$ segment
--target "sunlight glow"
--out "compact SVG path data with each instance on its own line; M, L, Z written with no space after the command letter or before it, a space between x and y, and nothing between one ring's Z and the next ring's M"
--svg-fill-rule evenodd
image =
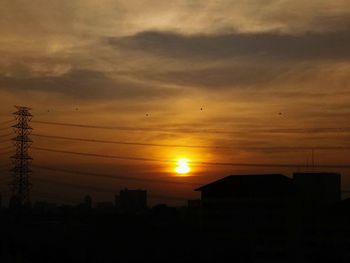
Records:
M176 173L183 175L189 173L191 169L190 168L188 162L189 164L189 160L185 158L182 158L177 160L177 167L175 169Z

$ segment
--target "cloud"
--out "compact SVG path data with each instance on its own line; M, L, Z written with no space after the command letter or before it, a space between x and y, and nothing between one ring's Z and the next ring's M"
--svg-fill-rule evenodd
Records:
M111 76L107 76L105 73L91 70L73 70L59 76L23 76L25 77L7 76L4 75L0 76L0 83L1 89L5 89L13 92L28 91L37 91L52 92L71 97L78 98L84 100L97 100L101 99L105 100L118 98L121 99L139 99L146 98L150 99L155 98L159 98L177 95L177 90L173 89L168 89L164 87L156 87Z
M156 91L164 96L178 92L164 87L168 84L183 86L214 87L234 87L267 84L290 75L291 71L297 75L295 69L304 70L297 63L313 60L348 60L350 53L350 35L348 28L350 17L346 10L349 5L348 1L339 0L331 3L325 0L296 1L258 1L254 0L222 1L175 0L170 4L160 0L138 1L125 1L103 0L98 4L92 0L61 1L56 3L40 0L29 2L17 0L0 4L4 14L0 17L0 32L3 36L0 42L0 53L5 54L0 62L1 82L13 87L24 86L18 82L27 80L38 85L31 85L33 90L50 90L71 96L93 97L97 98L119 96L156 96ZM87 84L88 76L82 76L81 83L67 84L70 88L56 87L58 82L77 82L78 72L102 73L99 77L91 75L91 81ZM26 69L30 68L29 76L17 76L27 74ZM16 66L22 62L22 69ZM53 88L48 88L47 84L52 84ZM82 89L87 94L80 94Z
M188 34L221 32L235 30L242 32L258 32L276 30L287 32L297 31L302 32L316 30L323 30L328 27L330 23L318 23L325 17L337 18L348 14L350 5L348 0L307 0L266 0L262 1L256 0L174 0L170 3L162 0L100 0L97 4L96 0L63 0L57 1L37 0L31 1L13 0L11 1L1 1L0 6L0 32L10 34L19 32L25 36L42 35L81 33L97 35L125 35L150 30L174 30Z
M175 58L187 59L191 58L220 59L232 58L245 56L254 57L295 60L326 59L337 59L341 60L350 58L350 31L329 32L317 33L307 33L299 35L291 35L274 32L258 33L238 33L215 35L187 35L171 32L160 32L150 31L136 34L132 36L125 37L109 38L107 42L112 46L129 50L136 50L155 55L160 56Z
M264 67L257 65L252 64L248 65L230 65L219 67L210 67L202 69L184 70L173 70L161 72L145 72L142 76L147 79L174 83L178 85L195 87L200 88L237 88L248 87L265 86L273 81L278 79L279 75L288 71L285 66L279 67L274 66L268 67Z
M156 81L194 88L223 88L234 89L251 87L255 89L263 87L277 87L286 89L294 84L304 88L313 84L325 86L321 83L330 83L336 78L339 84L333 84L334 87L341 87L340 81L344 83L348 82L348 78L341 72L348 72L348 66L350 55L350 31L342 30L333 32L306 33L297 35L283 34L276 32L254 33L235 33L211 35L186 35L173 32L144 32L126 37L107 38L107 43L117 52L125 52L134 56L157 59L159 63L157 67L142 68L142 63L139 64L139 68L130 74L139 79Z

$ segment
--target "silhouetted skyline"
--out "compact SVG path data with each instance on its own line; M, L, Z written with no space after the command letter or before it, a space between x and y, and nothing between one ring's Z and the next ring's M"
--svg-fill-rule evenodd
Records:
M19 1L0 2L0 190L2 207L0 211L0 261L15 262L122 262L134 261L151 262L223 262L227 255L235 262L318 262L322 259L332 262L348 262L349 227L350 165L350 66L350 2L346 0L286 0L282 1L240 0L146 0L101 0Z
M48 258L54 262L64 261L85 262L139 262L147 260L174 262L215 262L229 261L247 262L318 262L322 259L336 260L336 262L346 262L350 255L347 246L349 239L349 199L341 200L341 175L336 173L309 173L295 173L292 178L279 174L257 174L231 175L209 183L193 190L202 192L199 200L188 200L188 206L174 207L163 203L151 206L147 205L148 195L147 190L139 189L122 189L115 196L114 201L95 202L91 195L82 196L79 204L73 205L58 204L46 202L37 202L30 206L0 208L0 259L10 263L15 260L47 262Z
M155 195L195 198L196 194L185 187L141 183L127 178L143 178L149 180L171 180L198 184L230 174L269 173L279 172L291 176L293 172L309 170L314 165L316 170L344 173L344 190L350 190L349 170L333 166L350 164L347 157L350 151L349 99L349 27L349 3L343 0L329 1L242 1L192 1L174 0L171 4L158 0L142 1L117 1L102 0L98 4L90 1L60 1L55 3L39 0L40 5L14 1L1 5L0 31L2 38L0 45L0 140L0 173L6 177L8 158L11 151L9 126L14 104L33 108L33 147L30 154L34 157L35 174L42 179L100 188L113 187L148 188ZM188 178L177 176L175 161L187 158L192 164ZM84 190L70 189L66 186L67 197L75 199L84 194ZM109 175L126 178L123 182L95 176L83 176L82 173ZM38 181L34 184L41 189L49 187L56 195L63 191ZM273 164L277 167L257 167L252 164ZM77 171L74 179L62 170ZM108 195L98 192L102 200ZM44 166L57 171L43 170ZM290 168L284 165L296 164Z
M217 172L212 175L198 175L198 170L219 172L222 167L238 168L266 170L279 169L294 169L298 171L308 169L327 169L346 170L350 168L348 164L315 163L315 148L284 147L245 148L249 151L273 151L281 153L296 151L311 151L311 163L301 164L288 162L284 163L273 162L269 163L264 162L260 163L252 161L243 163L237 162L204 161L193 159L183 158L173 159L145 157L132 155L128 156L121 153L117 155L108 153L88 152L81 150L76 143L96 146L117 145L133 146L158 149L204 149L208 150L219 149L226 151L234 151L235 145L220 146L194 145L159 144L102 140L85 137L75 137L45 134L33 131L33 125L44 125L62 128L72 128L92 130L135 131L145 133L154 131L154 129L136 128L117 126L102 126L73 123L52 122L36 120L30 110L26 113L30 116L25 125L21 119L2 122L8 133L3 142L17 141L16 145L8 146L3 155L17 159L21 158L21 149L27 149L23 157L24 162L33 153L47 153L46 160L36 160L27 167L15 167L9 164L2 169L3 182L2 191L5 197L9 198L13 190L4 188L11 182L12 186L14 181L23 182L28 179L14 178L15 173L10 171L33 171L34 175L30 174L30 183L33 194L36 198L45 196L50 199L57 199L60 195L63 200L75 199L68 196L72 195L77 199L77 193L81 194L88 191L93 191L98 198L104 193L109 193L109 196L125 186L133 188L138 187L149 189L151 193L150 197L155 203L165 201L174 204L183 204L186 200L196 198L189 188L198 185L212 177L217 178L221 175ZM169 172L164 172L161 178L154 175L150 177L142 173L133 174L129 165L122 175L119 170L110 170L106 173L98 166L92 168L87 163L83 166L78 162L81 157L87 160L114 160L118 162L127 162L134 163L134 167L142 167L150 164L159 167L168 167ZM61 160L47 163L50 155L54 155L72 157L71 162L74 168L67 168L61 164ZM44 140L51 142L72 142L70 149L50 146L41 146ZM328 146L328 148L320 147L316 150L330 150L347 151L347 146ZM88 178L92 179L110 181L105 185L97 186L93 183L87 184ZM192 129L196 133L214 133L216 131ZM14 133L10 131L11 126L18 130ZM27 147L19 142L30 142ZM62 175L71 176L62 181ZM28 134L24 140L22 133ZM17 129L24 127L23 132ZM115 183L112 188L109 182ZM157 189L152 186L158 186L162 187ZM15 115L19 113L18 106ZM344 197L347 191L343 189ZM30 132L25 131L29 128Z

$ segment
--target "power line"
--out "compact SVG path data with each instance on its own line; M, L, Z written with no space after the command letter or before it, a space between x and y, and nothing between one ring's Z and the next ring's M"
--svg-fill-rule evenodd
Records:
M0 128L0 131L7 130L11 129L13 127L2 127L4 128Z
M6 151L4 152L0 152L0 155L8 155L14 152L12 151Z
M118 191L115 189L110 189L93 186L90 186L74 184L65 182L60 182L55 180L38 177L34 176L36 177L32 177L35 181L52 184L75 188L78 189L93 190L91 191L102 192L115 193ZM148 195L148 197L153 198L161 198L169 200L174 200L181 201L188 200L184 198L170 196L160 195Z
M171 128L162 128L142 127L134 128L136 127L120 126L105 126L101 125L81 124L70 123L62 122L38 121L33 121L33 123L60 126L76 127L80 128L103 129L113 130L136 131L151 131L174 132L202 133L210 133L235 134L239 134L248 132L263 133L341 133L346 133L350 132L350 127L327 127L305 128L277 128L267 129L263 128L252 130L250 129L242 131L229 131L210 129L195 129L181 128L177 129Z
M0 135L0 138L4 138L12 136L14 134L6 134L4 135Z
M208 166L206 165L219 166L230 166L251 167L265 167L286 168L295 168L308 167L308 165L300 164L282 164L262 163L234 163L226 162L228 163L222 162L189 162L193 164ZM314 167L316 168L337 169L350 169L350 165L346 164L339 164L335 165L318 165Z
M14 146L10 145L11 146L4 147L0 147L0 150L6 151L7 150L14 149Z
M145 127L141 127L119 126L112 126L96 125L84 124L80 124L61 122L39 121L33 121L33 123L43 124L50 125L58 126L75 127L80 128L101 129L112 130L133 131L142 131L163 132L178 132L199 133L211 133L236 134L240 134L241 132L226 131L211 129L195 129L181 128L177 129L171 128L161 128Z
M134 131L164 131L166 132L173 131L175 130L161 129L157 128L141 127L137 128L133 127L121 126L105 126L95 125L83 124L79 124L60 122L38 121L33 121L33 123L44 124L48 125L61 126L75 127L82 128L101 129L114 130Z
M116 193L117 191L113 189L100 188L98 187L84 186L70 183L60 182L53 180L43 179L45 178L34 177L34 180L44 183L46 183L63 186L81 189L85 189L92 190L98 192L103 192ZM60 195L54 194L51 192L44 192L36 190L34 190L33 193L36 194L48 196L51 196L62 201L72 203L76 203L76 201L74 201L65 197ZM148 195L149 198L154 199L165 199L169 200L184 201L188 199L184 198L178 197L163 195L155 195L151 194L153 195ZM350 191L348 190L342 190L343 193L349 193Z
M11 123L12 123L16 120L7 120L9 121L0 122L0 125L5 125Z
M350 146L330 146L308 147L294 147L290 146L254 147L245 147L238 145L221 146L199 145L162 144L146 143L137 142L119 141L103 140L83 138L73 137L60 136L39 134L30 134L33 136L51 139L64 140L85 142L98 143L110 144L129 145L141 146L162 147L187 148L192 148L225 149L230 149L249 150L253 150L251 151L257 150L264 151L262 150L287 151L294 151L313 150L311 149L320 150L350 150Z
M32 134L32 136L47 138L56 139L87 142L98 143L113 144L130 145L145 146L166 147L188 148L222 148L229 149L229 147L221 146L210 146L190 145L184 145L164 144L143 143L138 142L134 142L116 141L105 140L89 139L73 137L57 136L38 134Z
M66 154L78 155L94 157L109 158L116 159L129 160L138 161L157 162L174 162L172 161L168 161L157 159L150 158L134 157L128 157L112 155L107 155L91 153L86 153L70 151L59 150L46 148L36 147L32 147L33 150L36 150L50 152Z
M127 160L135 161L158 162L169 163L173 163L177 161L157 159L153 158L131 157L119 156L113 155L109 155L90 153L84 153L80 152L68 151L53 149L36 147L32 147L32 149L42 151L57 153L77 155L93 157L107 158ZM308 165L298 164L282 164L260 163L243 163L221 162L197 162L193 161L188 163L195 165L212 166L229 166L252 167L265 167L288 168L293 168L308 167ZM317 165L317 168L338 168L349 169L350 165L346 164L340 164L338 165Z
M5 143L3 144L8 143L13 142L10 140L0 140L0 143ZM10 146L7 146L7 148L10 147ZM2 149L1 145L0 148L1 149ZM11 147L12 147L13 146L11 146Z
M124 176L117 176L108 174L98 173L87 172L77 171L59 168L52 168L44 166L33 165L34 168L42 169L57 172L67 173L74 174L85 175L97 177L102 178L106 178L118 180L127 180L144 182L153 183L159 183L176 184L193 186L197 186L201 184L196 183L186 182L179 182L166 180L156 179L152 179L136 177Z

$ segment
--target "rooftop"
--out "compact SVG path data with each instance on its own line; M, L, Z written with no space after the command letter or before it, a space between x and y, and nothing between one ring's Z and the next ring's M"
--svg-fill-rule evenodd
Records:
M214 193L220 195L273 195L278 194L278 195L290 192L295 190L294 180L290 178L281 174L250 174L246 175L231 175L198 188L194 191L199 191L207 193Z

